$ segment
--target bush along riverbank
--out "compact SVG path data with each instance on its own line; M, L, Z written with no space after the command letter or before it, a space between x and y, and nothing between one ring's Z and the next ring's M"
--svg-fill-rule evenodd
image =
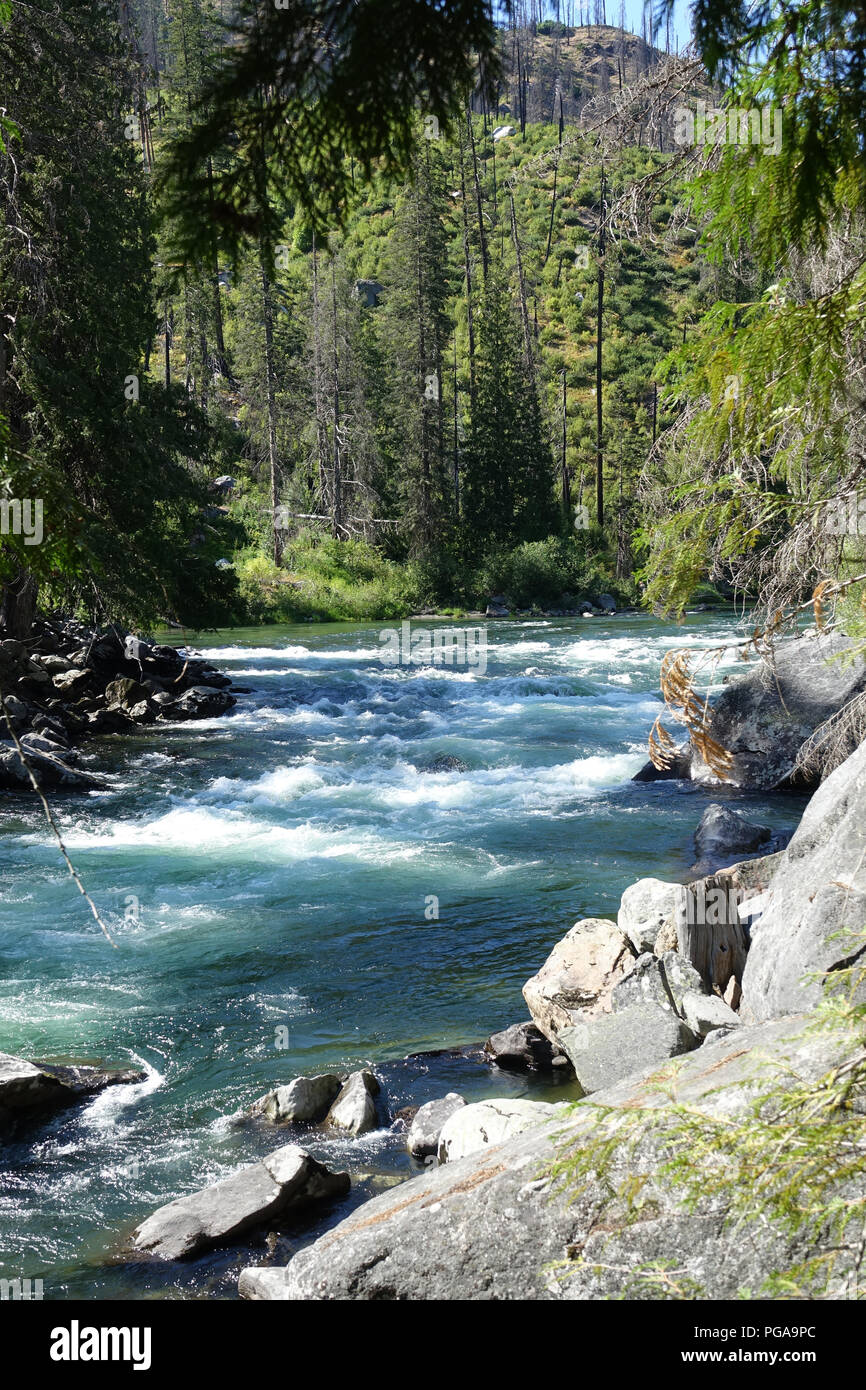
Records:
M71 787L96 788L104 785L99 776L81 767L75 745L97 735L131 732L154 725L221 716L237 703L230 679L202 660L186 657L173 647L150 644L116 625L92 630L72 620L36 620L29 640L0 639L0 685L4 717L0 731L0 789L30 788L29 764L43 788Z

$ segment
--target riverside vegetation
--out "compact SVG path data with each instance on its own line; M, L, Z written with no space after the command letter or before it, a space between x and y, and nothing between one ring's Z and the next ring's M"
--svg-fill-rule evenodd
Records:
M117 17L95 0L0 0L0 190L6 223L0 242L0 695L8 738L0 751L0 782L16 797L35 789L60 840L43 787L111 795L94 734L139 735L231 712L240 693L209 659L153 639L158 626L194 633L234 624L519 614L528 623L641 605L663 618L736 598L748 604L750 624L733 639L751 672L711 689L732 642L666 655L639 796L668 795L656 782L722 790L700 823L691 882L643 878L622 896L617 917L582 917L524 987L530 1016L484 1044L491 1074L546 1078L548 1099L433 1094L416 1113L395 1113L384 1065L291 1076L225 1119L258 1161L172 1201L118 1236L115 1258L172 1264L241 1245L251 1259L237 1286L246 1298L862 1297L864 1251L863 873L866 593L862 492L866 190L861 147L866 88L861 15L817 0L756 10L696 0L693 45L683 52L645 15L640 37L596 11L515 1L496 21L483 0L438 7L317 0L302 8L136 0ZM50 1116L149 1084L150 1072L61 1067L1 1054L0 1122L16 1153ZM357 1184L322 1161L320 1140L352 1142L386 1128L430 1170L348 1212ZM729 806L731 795L814 793L789 844ZM470 767L445 748L422 771L458 779ZM310 1226L317 1239L285 1262L284 1232ZM708 126L703 113L718 104L745 117ZM284 1124L292 1141L273 1151L268 1136Z

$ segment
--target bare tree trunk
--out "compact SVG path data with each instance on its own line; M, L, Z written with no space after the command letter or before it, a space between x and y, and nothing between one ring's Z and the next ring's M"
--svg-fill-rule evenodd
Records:
M217 365L217 369L222 376L229 377L224 338L222 306L219 277L219 250L215 230L212 235L212 269L211 273ZM213 174L212 161L209 157L207 164L209 206L213 208ZM215 227L213 216L211 216L211 226Z
M475 352L472 278L469 239L464 156L464 142L461 128L459 144L461 188L461 200L463 211L463 249L466 286L467 320L469 355L470 406L474 409L475 395Z
M561 467L562 505L567 524L571 523L571 501L570 480L567 463L567 406L566 367L562 368L562 402Z
M520 305L524 339L524 347L527 369L532 375L534 366L532 344L532 335L529 319L525 283L520 245L517 228L515 208L513 194L509 194L512 237L515 250L518 278Z
M484 227L482 195L479 176L476 148L471 120L471 116L467 111L467 119L473 163L474 183L477 209L483 277L486 283L489 265L486 235Z
M38 584L29 571L21 569L14 578L2 587L2 597L0 597L0 628L7 637L22 641L29 640L36 614L36 606L38 594Z
M279 474L276 427L276 381L273 340L273 307L270 282L267 270L264 248L260 243L260 268L265 349L268 446L272 519L272 538L274 563L280 566L282 558L283 540L279 523Z
M332 381L333 389L333 506L332 527L334 536L338 537L343 533L342 502L342 465L340 449L340 401L336 277L336 267L332 260L332 303L333 325Z
M544 261L546 265L551 249L556 207L557 193L558 171L562 153L562 145L564 129L562 94L559 92L559 130L558 155L554 170L554 177L547 244Z
M596 502L597 524L602 529L604 524L603 433L602 414L602 361L603 339L604 267L605 243L605 176L602 168L598 258L596 373Z

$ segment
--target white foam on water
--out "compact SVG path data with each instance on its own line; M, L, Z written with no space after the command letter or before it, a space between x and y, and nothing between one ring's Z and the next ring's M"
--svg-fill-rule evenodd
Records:
M170 858L177 855L193 855L200 862L297 862L313 858L346 858L362 862L389 864L414 857L419 851L416 847L390 841L370 830L330 830L306 822L292 826L272 825L250 817L248 808L215 810L198 807L178 807L155 819L148 821L118 821L100 831L73 830L66 837L67 846L72 849L117 851L124 848L156 850Z
M251 782L233 778L221 777L212 784L208 794L219 796L224 795L233 799L274 804L291 801L323 786L326 782L320 771L309 765L278 767Z

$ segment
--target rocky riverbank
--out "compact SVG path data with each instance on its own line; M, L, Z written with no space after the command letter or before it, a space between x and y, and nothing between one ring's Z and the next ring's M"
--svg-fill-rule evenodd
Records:
M862 1018L838 1008L831 1028L818 1010L835 987L866 963L862 929L866 906L866 742L819 786L789 844L727 803L707 807L695 832L695 876L686 884L644 877L624 891L616 918L582 918L544 954L514 1005L516 1022L467 1054L467 1065L490 1068L490 1096L468 1104L458 1075L409 1104L388 1079L394 1062L298 1077L289 1073L264 1094L240 1097L241 1110L218 1121L237 1135L238 1170L149 1212L133 1210L114 1257L137 1265L154 1260L168 1267L216 1251L246 1266L237 1287L252 1299L713 1297L764 1296L774 1274L816 1257L829 1272L829 1296L848 1296L856 1271L856 1242L827 1219L789 1229L780 1210L766 1204L748 1241L731 1226L742 1217L714 1158L731 1136L758 1134L768 1154L787 1142L774 1117L794 1114L845 1079L840 1122L856 1126L866 1111ZM865 1194L864 1160L829 1178L821 1196L829 1211L854 1211ZM405 1167L378 1196L368 1182L373 1145L403 1145ZM7 1079L20 1098L30 1064L5 1057ZM759 1159L753 1152L732 1184L749 1193ZM15 1117L19 1133L40 1118L35 1110ZM305 1227L311 1245L299 1250L293 1234ZM524 1093L506 1092L515 1074ZM863 1141L845 1130L845 1145Z
M203 660L186 656L173 647L149 643L115 625L94 631L72 620L38 620L28 641L0 640L0 683L4 717L0 723L0 790L30 787L28 771L16 745L16 739L43 788L98 788L105 784L99 776L79 766L76 745L95 736L129 732L178 721L211 718L224 714L237 703L230 678Z

